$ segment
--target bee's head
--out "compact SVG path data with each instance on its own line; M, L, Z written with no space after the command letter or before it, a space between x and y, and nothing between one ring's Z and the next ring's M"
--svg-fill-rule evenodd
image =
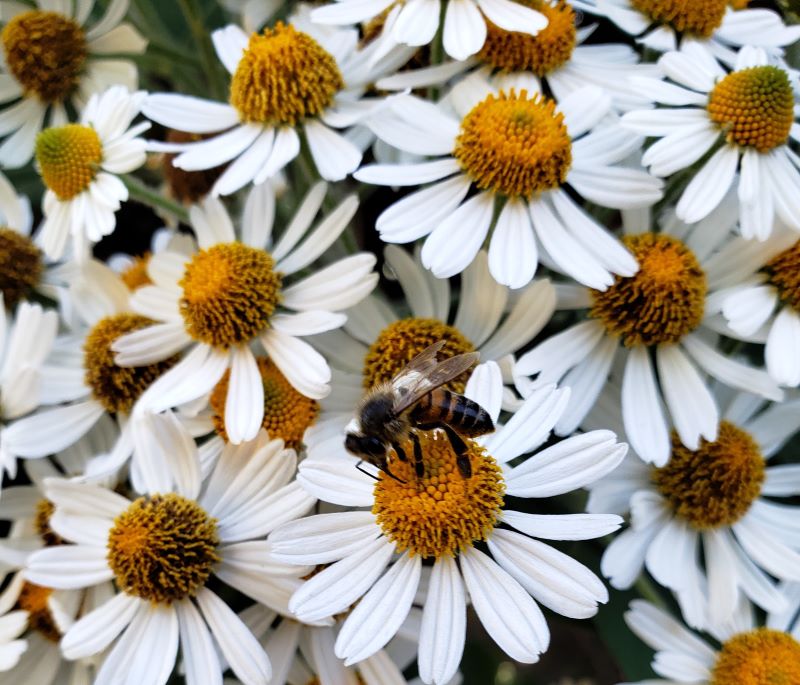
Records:
M345 448L351 453L355 455L371 461L384 457L386 453L386 447L382 441L375 437L362 435L352 432L347 432L345 440Z

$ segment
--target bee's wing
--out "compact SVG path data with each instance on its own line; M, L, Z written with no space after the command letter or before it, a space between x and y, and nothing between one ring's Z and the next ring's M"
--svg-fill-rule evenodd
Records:
M405 370L398 375L393 382L398 394L393 409L396 413L400 413L415 403L422 397L437 388L460 375L477 363L479 356L479 352L471 352L450 358L436 364L426 372L412 371L413 376L407 376Z

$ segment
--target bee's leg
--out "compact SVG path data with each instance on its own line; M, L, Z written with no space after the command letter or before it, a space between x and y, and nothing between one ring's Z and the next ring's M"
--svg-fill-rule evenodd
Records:
M456 431L452 429L449 425L443 423L439 426L445 432L455 453L457 465L464 478L469 478L472 474L471 465L467 453L468 447Z
M377 464L378 468L389 476L393 479L400 483L406 483L390 471L388 460L385 454Z
M404 462L407 461L407 457L404 451L399 442L393 442L392 447L396 453L399 460Z
M413 444L413 448L416 474L418 478L423 478L425 470L424 466L423 455L420 442L419 437L415 431L411 431L410 438Z

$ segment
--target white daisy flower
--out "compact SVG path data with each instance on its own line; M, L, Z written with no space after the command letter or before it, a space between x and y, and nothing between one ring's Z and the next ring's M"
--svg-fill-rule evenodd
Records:
M458 306L451 315L451 287L448 279L437 279L421 265L418 251L413 257L400 247L388 245L385 251L385 272L399 282L410 312L372 295L348 311L348 320L341 330L315 336L310 340L331 362L335 370L331 394L321 401L322 414L306 439L308 454L320 458L306 460L300 467L299 481L313 493L315 478L312 473L318 467L329 473L327 461L332 452L346 455L342 435L365 391L391 379L412 359L433 343L443 339L446 343L439 358L478 350L482 360L498 362L505 381L512 383L513 353L531 341L549 321L555 308L555 292L549 280L538 280L518 292L519 297L511 304L509 290L495 281L489 273L487 253L483 250L464 272ZM502 387L503 407L512 408L518 400L510 388ZM467 375L448 386L462 391Z
M800 492L800 465L770 465L770 460L800 427L798 401L769 405L753 395L741 393L734 395L722 415L714 441L702 439L694 450L684 446L673 432L670 460L663 466L652 468L631 454L617 471L592 485L587 510L594 513L630 513L630 528L619 534L605 552L601 568L615 588L629 588L644 569L675 593L687 622L696 627L718 626L729 620L744 597L769 612L786 610L786 601L771 577L800 582L800 531L797 507L774 498L793 497ZM609 399L602 403L602 412L591 421L617 427L620 422L617 404Z
M742 236L763 240L770 234L776 216L792 228L800 230L800 164L788 141L800 139L800 127L795 121L797 102L788 74L782 67L771 64L764 50L746 47L739 50L734 70L729 72L700 44L692 42L660 57L659 66L671 82L643 79L634 80L641 92L658 105L655 109L631 112L622 117L624 126L644 136L661 138L644 152L643 163L656 175L666 177L700 162L701 166L684 188L676 209L678 217L688 223L694 223L707 216L722 200L731 186L737 188Z
M373 20L382 24L380 38L375 42L385 51L397 45L405 45L417 47L428 45L434 40L442 23L442 41L445 52L455 60L464 60L478 52L484 46L490 26L497 26L508 31L514 31L534 36L548 25L548 17L536 3L523 3L510 0L447 0L442 22L441 3L417 0L397 5L391 0L342 0L315 9L311 14L313 21L322 24L346 25Z
M96 2L89 0L74 3L38 0L34 2L3 2L0 8L0 21L3 25L0 37L4 54L0 68L0 136L8 136L0 147L0 166L14 168L25 165L33 157L35 140L49 112L48 126L55 127L66 125L69 120L66 105L78 110L83 108L92 95L118 83L133 91L137 86L137 70L133 61L106 57L111 55L144 53L147 42L132 25L123 22L130 0L112 0L101 18L95 24L88 21Z
M730 244L720 256L728 260L728 287L718 293L715 301L727 323L728 335L750 341L765 343L764 355L767 370L774 380L783 386L796 387L800 384L800 286L797 266L800 261L800 245L796 232L776 230L764 243L737 239Z
M530 93L545 91L559 101L574 91L589 85L601 87L611 95L614 108L619 112L646 107L649 103L629 82L630 76L658 76L656 65L639 65L639 56L633 48L622 44L583 44L596 30L596 25L577 29L575 11L567 0L542 0L532 4L548 18L548 25L534 36L514 30L506 30L488 21L486 41L480 51L472 58L414 69L382 78L376 84L379 89L401 90L443 84L455 76L477 69L493 74L491 81L496 88L508 91L513 87L518 91L524 88Z
M13 317L0 305L0 393L2 404L0 411L1 435L8 423L36 409L42 402L42 392L44 380L43 367L54 345L58 325L58 314L52 310L44 310L40 305L20 302ZM16 476L16 460L12 452L13 448L0 438L0 478L7 474L12 478Z
M684 44L690 40L708 41L710 49L720 52L748 45L768 48L780 53L779 48L796 42L800 37L800 27L786 25L776 12L765 9L748 9L742 0L705 0L701 2L677 2L673 0L572 0L575 7L591 14L606 17L628 34L638 37L637 41L646 47L661 52L677 49L679 36Z
M155 121L178 130L201 134L222 132L199 142L180 145L151 143L151 148L170 152L183 151L172 161L176 166L189 172L230 164L213 186L212 195L228 195L252 182L257 185L272 177L297 156L300 150L299 130L303 132L318 173L326 180L341 180L357 168L361 160L362 151L337 129L349 129L381 101L363 98L366 88L381 76L394 70L409 58L411 50L397 50L372 68L369 63L373 49L358 50L358 32L354 29L324 30L309 23L306 10L292 16L292 23L279 22L273 27L249 36L237 26L231 25L212 34L217 55L231 75L229 105L177 94L151 94L144 103L144 114Z
M764 685L771 683L794 683L800 681L800 622L795 618L800 600L800 586L793 584L785 589L793 601L792 613L769 612L763 625L756 620L751 606L745 602L738 610L736 615L727 625L708 628L709 638L700 636L686 629L684 625L661 609L643 600L634 600L625 616L626 623L637 636L656 651L652 666L654 672L668 680L652 680L622 685L678 685L682 683L697 685L745 684Z
M141 400L141 407L157 412L209 394L229 368L230 374L224 405L224 423L228 438L236 444L253 438L264 421L266 366L277 369L297 391L314 400L329 394L330 369L325 359L301 338L340 327L347 317L339 311L353 306L374 288L378 277L372 270L376 260L372 254L360 253L341 259L314 273L298 278L297 274L315 262L342 233L358 207L356 196L350 196L308 232L325 196L326 183L318 183L309 192L281 237L273 244L274 197L268 184L252 188L245 207L240 235L236 235L232 222L220 200L211 197L189 211L200 249L189 257L166 250L150 258L148 272L155 285L139 288L130 300L133 310L159 323L121 338L112 343L119 366L151 365L187 348L192 348L184 360L154 384ZM272 362L260 368L250 345L256 344L266 352Z
M455 674L464 648L467 596L491 638L514 660L533 664L548 647L549 630L537 602L569 617L586 619L608 595L602 583L583 565L535 538L568 540L599 537L617 529L620 519L612 516L528 514L504 508L504 496L543 498L580 488L614 469L627 451L610 431L596 431L560 442L511 468L509 462L542 446L566 404L569 392L550 386L533 394L508 422L482 443L469 441L466 454L473 472L467 479L459 471L450 441L438 430L419 433L426 474L419 478L411 461L392 461L392 470L398 480L380 473L375 481L356 469L357 458L337 454L329 456L330 468L327 478L317 484L328 502L357 506L365 509L316 515L287 524L273 532L268 539L270 558L291 564L330 564L304 584L290 600L290 608L304 623L348 611L335 643L335 654L348 665L362 661L386 645L404 622L414 601L424 605L419 642L419 671L426 683L445 683ZM499 368L492 361L475 371L465 393L488 408L496 422L502 385ZM416 600L424 559L433 562L427 591ZM489 554L475 548L477 542L486 543Z
M717 348L715 290L725 286L731 263L713 250L726 240L737 220L726 211L730 202L705 220L690 227L675 219L666 223L660 232L652 232L649 213L627 213L624 242L635 255L641 267L633 277L617 277L615 284L604 291L568 285L559 286L562 310L587 310L587 317L559 332L520 357L514 370L518 387L523 396L538 384L557 382L573 389L569 405L556 427L556 434L569 435L580 425L601 394L616 392L609 384L609 374L621 376L622 390L614 399L620 402L628 441L642 459L662 467L670 457L670 423L686 447L697 450L700 439L716 440L720 412L703 373L733 388L743 389L779 402L784 394L767 373L721 353Z
M263 685L272 677L269 659L245 624L207 584L212 576L278 612L286 613L288 598L301 582L296 576L308 571L271 562L265 565L266 543L261 539L279 524L305 514L315 501L291 481L296 468L294 453L284 450L281 441L268 441L263 433L258 440L239 447L227 447L207 480L177 492L149 493L133 501L99 486L49 479L45 486L48 498L56 507L50 523L55 532L75 544L48 548L31 555L25 575L29 582L59 589L85 588L114 579L119 593L75 623L64 635L60 645L67 660L97 655L113 644L96 676L95 685L118 683L122 663L129 683L160 685L166 682L174 668L179 645L189 683L222 671L216 648L243 684Z
M73 238L73 251L78 259L85 258L93 244L113 232L116 224L115 213L128 197L128 190L118 175L132 171L146 162L145 141L137 136L151 126L147 121L131 126L133 119L138 115L145 93L141 91L131 94L121 85L91 97L81 116L81 122L45 129L36 138L36 160L39 172L47 188L43 201L44 220L37 238L48 258L59 259L64 254L68 238Z
M16 458L36 459L57 453L74 444L85 435L108 413L116 414L121 423L121 436L112 451L119 460L130 456L133 446L127 419L139 397L161 375L179 361L175 354L163 360L136 367L119 367L114 362L113 342L124 334L150 326L154 321L130 311L130 293L120 278L100 262L90 261L83 264L80 275L71 286L70 298L82 322L81 328L56 339L52 353L42 368L41 404L60 406L44 408L20 419L5 428L0 435L6 460L3 466L13 474Z
M500 211L489 242L489 271L498 282L516 289L529 283L536 271L540 250L547 253L548 262L588 286L604 289L613 283L613 272L629 276L638 270L635 258L572 198L566 187L588 200L607 207L626 208L649 206L662 196L662 182L639 169L626 168L617 164L638 150L642 140L623 131L610 115L612 98L596 87L578 89L557 103L547 98L522 91L496 92L477 72L458 84L446 99L455 112L406 94L391 97L386 107L365 122L380 139L406 152L437 157L420 163L374 165L361 168L354 176L361 181L390 186L433 184L394 203L378 217L376 227L385 242L407 243L428 235L422 249L422 263L441 279L455 275L471 263L490 232L496 209ZM472 187L479 191L464 200Z

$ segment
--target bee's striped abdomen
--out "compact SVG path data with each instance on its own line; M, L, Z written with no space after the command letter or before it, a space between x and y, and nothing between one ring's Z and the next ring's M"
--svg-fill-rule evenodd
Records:
M491 418L487 412L477 403L463 396L442 388L438 388L422 398L412 411L411 418L417 424L426 424L445 423L465 437L476 437L491 432L494 428Z

